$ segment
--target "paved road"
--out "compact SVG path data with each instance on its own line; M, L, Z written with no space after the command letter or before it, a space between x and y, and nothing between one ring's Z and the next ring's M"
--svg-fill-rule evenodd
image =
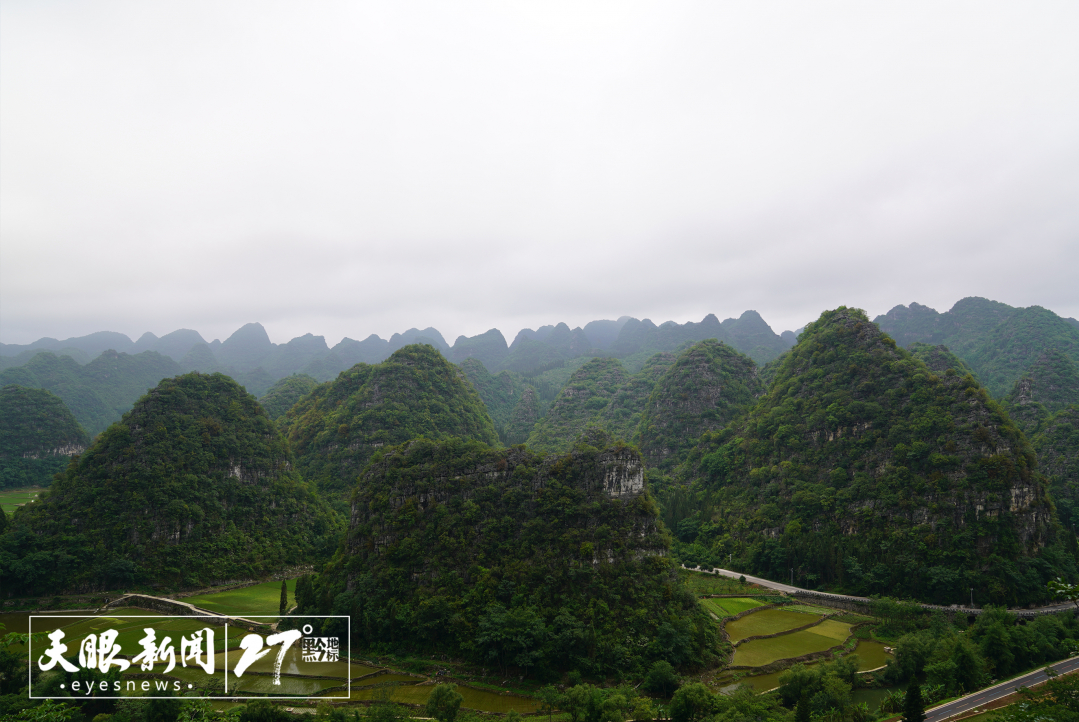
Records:
M747 581L771 589L788 593L804 592L810 594L839 599L849 599L869 603L870 599L846 595L839 595L813 590L808 590L781 583L743 574L739 572L716 568L714 573L731 578L738 578L744 575ZM1020 608L1011 611L1018 613L1054 613L1076 608L1074 604L1070 602L1048 605L1032 609ZM979 614L981 610L960 606L957 611L964 611L970 613Z
M1023 676L982 690L949 703L926 710L926 722L938 722L985 705L998 699L1013 693L1021 687L1031 687L1048 679L1043 668ZM1079 670L1079 658L1072 658L1050 665L1058 674L1062 674Z

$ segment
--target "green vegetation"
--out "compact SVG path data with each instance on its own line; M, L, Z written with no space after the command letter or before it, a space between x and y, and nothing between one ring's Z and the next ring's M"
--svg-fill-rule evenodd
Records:
M281 583L271 581L241 588L201 595L185 597L183 601L215 613L240 616L249 615L269 615L278 611L281 592ZM296 579L287 580L287 589L294 599Z
M709 600L719 605L731 616L736 615L748 610L762 606L764 602L748 598L723 598Z
M577 370L559 393L546 415L536 424L527 442L530 447L544 452L563 452L572 447L575 438L592 425L599 426L604 411L621 386L627 382L628 374L617 359L598 357L589 360Z
M553 402L545 417L536 423L528 440L529 445L540 450L559 452L570 448L575 438L587 428L597 427L619 439L630 440L635 437L646 405L658 381L675 361L675 355L667 353L659 353L651 356L637 373L630 375L620 361L614 358L598 357L587 360L573 374Z
M9 513L13 513L17 507L31 502L35 503L41 492L45 490L43 487L23 487L25 488L9 489L0 491L0 508Z
M1079 556L1079 545L1075 541L1076 528L1079 523L1079 403L1065 408L1045 420L1031 439L1031 444L1038 454L1039 469L1049 479L1051 491L1061 523L1067 531L1066 540L1073 554Z
M776 608L771 608L758 611L736 620L731 620L725 623L725 628L732 642L737 642L752 636L758 636L775 634L811 624L820 620L818 616Z
M712 621L684 586L666 553L670 541L658 523L656 504L641 484L642 463L630 447L612 446L604 435L591 435L565 456L545 459L519 447L500 452L475 441L454 439L438 443L423 439L379 452L360 478L352 499L352 524L342 550L310 586L303 582L298 591L299 613L351 614L354 644L375 649L408 649L462 656L488 666L549 679L572 669L588 675L643 674L651 663L662 658L676 665L698 666L712 661L715 632Z
M67 356L58 357L48 352L38 353L25 365L0 371L0 387L12 384L38 389L46 389L62 399L81 426L92 436L99 434L129 410L134 402L164 378L175 376L181 371L176 362L155 352L146 352L130 355L109 350L83 366Z
M359 364L342 373L333 381L318 387L289 410L282 422L297 458L299 469L306 480L315 482L325 494L342 498L351 487L371 456L380 448L418 438L439 439L454 437L476 439L488 444L498 444L498 438L494 426L480 397L463 373L430 345L409 345L393 353L385 362L375 365Z
M874 605L874 614L884 622L874 633L882 638L893 640L890 644L895 649L895 658L883 673L883 681L890 685L905 685L915 676L924 684L923 696L940 698L968 693L981 688L992 679L1005 679L1017 673L1068 657L1079 649L1079 619L1070 614L1040 616L1018 625L1016 616L1002 609L989 607L968 627L966 617L959 615L951 623L944 614L928 614L909 605L882 600Z
M82 452L90 443L90 439L60 398L44 389L33 389L15 385L9 385L0 389L0 489L50 485L54 474L61 472L67 465L71 456Z
M850 625L832 620L827 620L817 626L768 639L751 640L738 646L731 664L757 667L764 666L783 659L789 659L812 653L823 652L843 643L850 635ZM751 617L763 612L747 615Z
M545 406L534 387L526 386L519 401L514 407L503 432L503 442L508 445L516 445L526 441L537 421L541 418Z
M305 374L295 374L286 377L276 382L259 401L271 419L277 419L281 417L302 397L314 390L318 383L314 378Z
M720 429L734 417L749 407L763 390L757 376L755 362L723 343L711 339L695 344L682 353L655 385L647 402L640 426L640 446L651 466L668 470L680 462L704 432Z
M917 342L946 345L973 369L992 395L998 398L1004 395L1044 352L1054 348L1079 365L1079 326L1041 307L1013 308L1004 304L980 298L964 298L949 311L941 314L930 308L912 303L910 307L898 306L874 321L902 346Z
M646 360L639 372L635 373L616 391L600 416L602 427L615 437L629 440L636 437L643 413L658 382L676 360L675 355L670 353L657 353Z
M746 417L718 432L705 434L678 476L689 484L658 489L661 501L680 512L666 519L681 541L676 549L710 557L702 560L713 564L734 554L737 567L760 575L786 579L792 567L801 586L827 585L859 594L907 595L942 603L960 602L972 586L981 600L1012 604L1044 600L1046 580L1062 574L1072 579L1075 563L1058 539L1044 477L1037 473L1034 452L1004 412L970 376L961 377L951 369L938 376L883 334L860 311L840 308L809 325L781 366L769 391Z
M524 442L536 420L540 417L545 407L535 389L518 373L504 370L493 376L478 359L470 358L461 363L460 367L478 393L493 421L501 441L510 445Z
M191 373L161 382L60 475L38 503L18 509L13 526L0 537L0 574L5 589L20 594L55 592L70 588L101 589L157 583L177 587L197 586L216 580L253 577L293 564L313 561L328 552L341 530L336 518L292 469L294 461L287 443L254 398L226 376Z
M932 345L919 342L914 342L907 346L913 357L923 362L930 370L939 375L945 374L950 368L961 376L970 375L978 380L977 375L969 365L953 353L945 345Z

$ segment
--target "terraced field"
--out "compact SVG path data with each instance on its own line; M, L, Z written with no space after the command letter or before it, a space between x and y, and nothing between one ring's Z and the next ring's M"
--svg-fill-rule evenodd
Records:
M749 637L756 636L774 634L794 629L812 623L820 618L820 616L791 611L784 609L771 608L749 614L739 619L727 622L724 626L732 642L738 642Z
M237 616L252 615L269 615L278 613L280 601L280 581L273 581L247 587L210 594L187 597L181 600L197 607L218 613ZM295 579L287 581L290 607L294 602Z
M781 635L777 637L746 642L737 648L731 664L736 666L763 666L781 660L824 651L841 643L850 636L850 624L834 620L826 620L820 624L805 630Z
M726 612L726 616L733 616L741 613L764 605L766 603L750 598L715 598L704 600L713 604Z

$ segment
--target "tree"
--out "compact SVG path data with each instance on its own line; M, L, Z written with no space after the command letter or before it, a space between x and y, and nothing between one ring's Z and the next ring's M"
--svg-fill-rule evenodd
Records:
M1055 581L1048 582L1047 586L1048 590L1053 597L1061 600L1073 602L1079 610L1079 585L1075 585L1064 582L1058 577Z
M283 615L287 613L288 609L288 592L286 580L282 580L280 596L280 606L279 613Z
M803 692L799 698L796 709L795 716L795 722L810 722L811 719L808 692Z
M643 685L645 690L665 698L670 698L678 687L678 677L672 665L665 661L657 661L652 666L647 674Z
M541 701L540 712L548 712L549 722L553 719L553 711L559 708L560 699L562 695L554 685L546 685L538 691L537 696Z
M680 687L674 694L670 707L670 714L672 722L698 722L713 713L714 697L704 684L697 682Z
M925 722L924 705L922 698L920 685L918 683L916 677L912 677L906 693L904 704L903 722Z
M457 692L455 684L439 684L433 690L426 704L426 714L440 722L454 722L464 697Z

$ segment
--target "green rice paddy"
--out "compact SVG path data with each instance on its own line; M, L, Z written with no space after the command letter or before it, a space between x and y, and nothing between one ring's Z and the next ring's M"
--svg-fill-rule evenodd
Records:
M807 654L826 651L848 638L850 634L849 624L832 620L828 620L808 629L767 639L754 640L741 645L736 650L732 661L732 665L757 667L766 665L779 660L797 657ZM752 618L755 614L742 619Z
M749 637L779 633L809 624L817 620L819 616L790 611L785 609L769 608L745 616L739 619L727 622L724 627L732 642L738 642Z
M182 601L216 613L236 616L253 615L277 615L279 608L281 583L277 580L243 588L183 598ZM294 604L295 579L286 581L289 594L289 607Z
M716 603L726 610L731 617L741 613L764 605L764 602L749 598L721 598L708 600Z
M16 507L29 503L33 503L45 488L41 487L25 487L18 489L8 489L0 491L0 507L7 513L13 513Z

